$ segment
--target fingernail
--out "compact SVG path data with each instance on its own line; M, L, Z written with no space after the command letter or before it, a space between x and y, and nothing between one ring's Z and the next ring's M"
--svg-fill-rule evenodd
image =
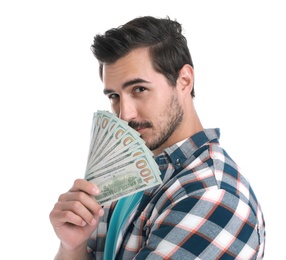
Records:
M100 192L100 190L96 187L94 187L92 191L94 195L98 195Z
M101 218L104 214L104 210L101 208L98 213Z

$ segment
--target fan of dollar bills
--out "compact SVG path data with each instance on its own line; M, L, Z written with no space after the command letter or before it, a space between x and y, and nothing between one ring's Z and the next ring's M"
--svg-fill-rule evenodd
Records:
M158 185L162 183L159 169L155 161L152 153L145 144L144 140L140 138L140 134L129 126L126 122L120 119L115 115L107 111L98 110L93 116L93 120L91 132L91 137L85 179L94 183L100 188L101 192L96 198L101 205L135 193Z

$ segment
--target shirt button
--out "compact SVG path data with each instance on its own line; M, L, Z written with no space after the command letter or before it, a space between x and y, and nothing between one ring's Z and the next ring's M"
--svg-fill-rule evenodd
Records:
M176 159L175 164L176 166L180 166L181 164L179 159Z

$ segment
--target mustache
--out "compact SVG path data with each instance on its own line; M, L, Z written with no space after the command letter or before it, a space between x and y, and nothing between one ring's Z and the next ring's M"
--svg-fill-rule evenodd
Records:
M128 124L131 128L136 129L134 130L141 128L150 128L154 125L152 123L147 121L143 122L139 122L131 121Z

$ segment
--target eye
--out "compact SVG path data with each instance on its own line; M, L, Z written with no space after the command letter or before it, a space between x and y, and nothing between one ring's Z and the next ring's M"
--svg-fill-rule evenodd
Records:
M113 100L119 98L119 95L115 93L112 93L106 96L111 100Z
M136 87L134 90L134 92L140 93L138 92L143 92L147 89L145 87L139 86L141 87Z

